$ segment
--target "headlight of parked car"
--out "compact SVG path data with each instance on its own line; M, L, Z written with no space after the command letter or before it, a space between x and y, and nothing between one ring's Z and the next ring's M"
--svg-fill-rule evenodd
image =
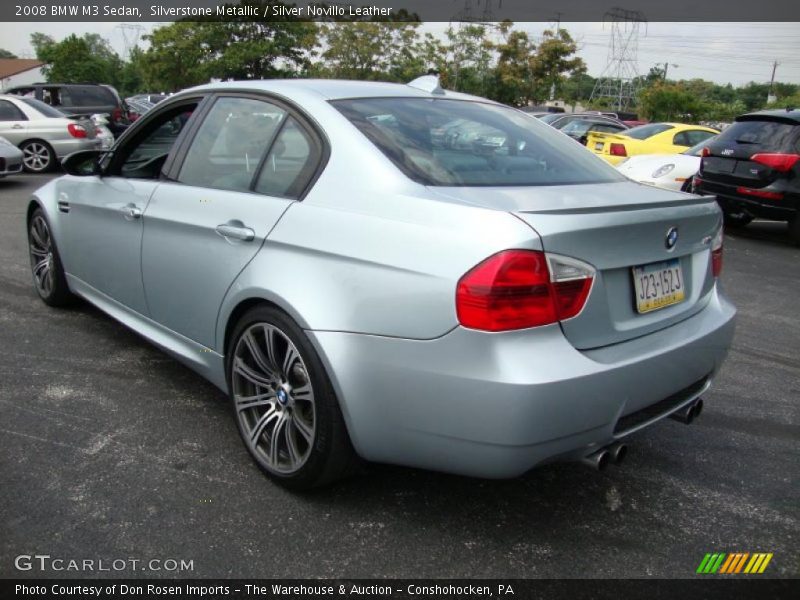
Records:
M663 176L671 172L674 168L675 164L667 164L660 167L652 173L651 178L658 178Z

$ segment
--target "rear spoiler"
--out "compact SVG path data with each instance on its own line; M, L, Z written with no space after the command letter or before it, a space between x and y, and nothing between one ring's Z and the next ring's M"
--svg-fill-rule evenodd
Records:
M624 135L607 132L590 132L587 137L588 140L594 142L619 141L626 141L628 138Z

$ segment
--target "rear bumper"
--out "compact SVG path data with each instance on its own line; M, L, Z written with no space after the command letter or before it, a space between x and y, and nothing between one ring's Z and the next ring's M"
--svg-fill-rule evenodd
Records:
M753 217L779 221L790 220L797 214L800 207L800 202L797 195L784 191L784 197L779 200L766 199L748 195L742 195L735 192L736 187L704 181L697 189L697 193L716 196L717 200L724 212L736 214L744 212Z
M308 332L331 375L355 449L365 459L475 476L497 478L518 476L540 463L557 458L577 458L659 420L698 394L698 381L704 386L715 374L726 355L733 336L735 308L715 290L706 308L687 320L647 336L592 351L579 351L569 344L558 325L494 335L458 328L439 339L422 341L337 332ZM658 403L673 397L669 409L660 410Z
M67 139L51 140L48 142L52 147L58 159L63 158L74 152L85 150L97 150L102 149L102 141L98 138L89 139L87 138L77 138L75 139Z

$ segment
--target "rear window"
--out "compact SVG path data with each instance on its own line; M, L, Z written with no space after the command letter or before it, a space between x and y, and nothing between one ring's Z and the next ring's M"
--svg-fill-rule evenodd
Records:
M786 149L789 145L796 126L788 123L768 120L745 120L734 123L718 136L715 141L721 143L731 143L751 145L757 146L761 150L769 150L780 151Z
M65 114L49 105L33 98L24 97L20 97L19 100L33 108L46 117L51 118L60 118L65 117Z
M663 132L674 128L674 126L657 122L656 124L648 124L635 127L625 131L624 135L637 139L643 140Z
M411 98L372 98L333 101L333 105L346 117L402 171L412 179L426 185L443 186L530 186L608 182L624 180L617 172L565 136L514 109L480 102L443 99Z

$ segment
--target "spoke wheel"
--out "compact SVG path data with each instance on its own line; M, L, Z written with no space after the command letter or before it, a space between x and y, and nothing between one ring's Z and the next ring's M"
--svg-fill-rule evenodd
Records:
M53 161L53 153L49 146L41 142L32 141L24 143L21 147L23 154L23 163L26 170L30 172L39 173L46 172L51 168Z
M306 463L313 447L316 429L316 411L314 390L308 374L308 369L296 346L284 332L274 325L267 323L257 323L249 327L242 333L234 350L231 380L235 412L245 439L251 452L268 470L281 474L295 473Z
M284 312L273 306L261 304L252 307L239 316L226 343L226 370L232 409L243 443L261 470L277 483L292 490L306 490L328 484L357 472L360 462L353 449L336 395L325 368L314 346L299 325Z
M57 245L47 218L41 208L36 208L30 216L28 230L29 253L34 286L41 299L50 306L59 307L67 306L75 300L75 296L70 292L62 266Z
M55 285L55 271L54 266L55 262L52 239L48 225L42 214L36 214L32 220L30 227L29 246L32 272L35 286L40 296L46 298L51 296Z

